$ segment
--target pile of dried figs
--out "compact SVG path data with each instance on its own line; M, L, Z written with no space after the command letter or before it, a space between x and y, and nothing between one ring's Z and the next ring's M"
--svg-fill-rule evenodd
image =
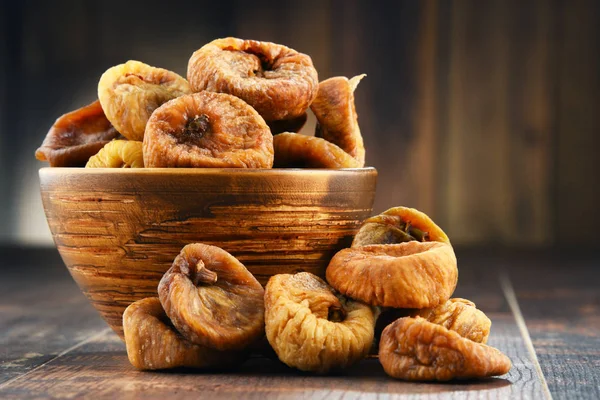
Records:
M162 369L178 367L225 368L236 366L266 340L283 363L301 370L321 373L350 366L365 357L378 345L379 360L388 375L403 380L443 380L503 375L512 367L509 358L486 344L492 322L468 300L451 298L458 280L457 261L448 237L427 215L411 208L397 207L364 221L350 248L339 251L331 260L324 279L306 272L274 275L264 289L242 263L221 248L198 243L184 247L158 285L158 297L140 300L128 306L122 318L129 361L138 369ZM120 167L173 167L264 168L281 167L348 168L365 166L365 152L354 103L354 91L364 75L352 78L336 77L320 82L310 57L279 44L230 38L211 41L191 55L186 79L172 72L133 61L110 68L102 75L98 87L98 101L57 119L35 156L53 166ZM297 134L304 124L310 107L318 122L314 137Z
M245 359L253 349L259 349L264 335L281 362L301 370L321 373L350 366L366 357L378 341L379 359L386 373L395 378L413 381L441 381L459 378L477 378L506 374L511 366L510 360L498 350L485 344L490 332L491 320L469 300L451 297L457 284L458 274L456 257L446 234L426 215L412 208L396 207L364 221L351 247L340 251L332 258L326 272L326 281L310 273L282 274L272 276L264 289L244 266L234 257L218 247L201 244L190 244L183 248L159 283L158 297L141 300L129 306L122 317L129 361L136 367L142 369L160 369L177 367L220 368L233 367ZM378 317L385 327L382 332L378 329Z
M212 41L193 53L189 61L186 79L171 71L150 66L138 61L130 61L110 68L101 76L98 86L98 101L62 116L54 123L36 154L37 159L48 162L52 167L126 168L153 167L244 168L300 167L321 168L355 168L364 166L365 152L354 103L354 92L363 75L352 78L336 77L319 82L317 72L310 57L285 46L273 43L239 39L231 37ZM318 121L314 136L297 134L305 124L309 107Z

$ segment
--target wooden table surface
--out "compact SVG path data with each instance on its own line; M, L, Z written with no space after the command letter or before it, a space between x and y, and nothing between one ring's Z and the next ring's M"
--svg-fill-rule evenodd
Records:
M486 380L443 383L408 383L387 378L377 359L367 359L345 372L327 376L317 376L296 371L270 359L254 358L230 373L203 373L192 371L158 372L139 372L128 363L124 345L92 308L72 280L55 250L2 248L0 255L0 398L169 398L319 398L351 399L358 398L429 398L472 399L488 398L565 399L599 399L600 393L600 252L546 251L457 251L460 275L455 295L473 300L493 321L489 344L499 348L511 358L514 366L508 375Z

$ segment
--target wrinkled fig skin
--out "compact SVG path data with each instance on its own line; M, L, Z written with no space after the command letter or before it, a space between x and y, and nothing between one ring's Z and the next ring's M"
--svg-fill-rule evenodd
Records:
M338 252L332 259L326 271L327 281L337 290L347 296L374 306L401 308L417 308L434 307L448 300L454 291L458 278L457 260L451 245L438 242L424 242L411 241L403 243L386 245L373 245L344 249Z
M358 168L359 164L354 158L334 144L320 138L293 133L285 132L274 136L273 142L275 155L274 167L279 168L327 168L331 169L342 168Z
M407 317L398 319L384 330L380 341L379 354L379 359L386 373L394 378L411 381L447 381L453 379L481 378L506 374L511 369L511 362L509 358L495 348L466 339L442 326L429 322L422 318Z
M430 322L443 326L448 329L456 332L461 336L478 343L486 344L491 328L491 321L482 311L477 309L474 303L468 300L459 298L453 298L436 307L412 311L410 315L414 317L419 316Z
M274 155L273 144L273 137L263 118L249 105L237 97L221 93L201 92L179 97L164 104L154 111L148 122L143 143L144 162L146 167L183 167L228 168L272 168Z
M159 297L165 311L178 331L188 340L193 343L220 350L242 350L264 334L264 289L249 271L234 257L220 248L199 243L185 246L175 259L171 268L165 273L158 286Z
M358 84L367 75L363 74L349 79L345 77L336 77L330 78L320 83L317 96L311 105L311 109L314 113L318 122L315 133L315 137L321 137L335 144L348 153L358 161L359 167L363 167L365 163L365 149L358 122L358 118L355 107L354 92Z
M231 94L244 100L259 112L265 120L270 121L296 118L305 113L317 94L318 86L318 75L309 56L278 44L230 37L212 41L193 53L189 61L187 76L193 91L196 92L204 90Z
M167 101L191 92L188 82L182 77L175 73L165 69L153 67L138 61L131 60L125 63L110 68L101 76L98 86L98 96L107 117L119 132L129 140L143 141L146 124L154 110Z
M381 214L366 219L353 240L352 247L356 247L374 244L391 244L405 242L413 240L422 241L432 241L450 244L449 238L440 227L435 224L426 214L415 209L406 207L393 207Z
M89 159L85 167L88 168L144 168L143 160L142 143L143 142L123 140L113 140L105 145L98 153Z
M296 133L300 131L305 124L307 120L307 112L297 117L292 119L284 120L266 121L273 135L285 132L292 132Z
M91 156L95 154L106 144L120 135L106 117L98 100L88 105L59 117L48 132L41 146L35 153L36 158L41 161L48 161L51 167L83 167Z
M335 294L332 288L321 279L309 273L304 272L293 275L283 274L272 276L266 287L265 296L265 317L267 338L280 360L289 366L302 370L324 373L334 368L344 368L367 356L373 340L377 311L366 305Z
M184 339L172 326L160 303L159 298L146 298L130 305L123 314L123 326L128 358L132 365L141 370L152 370L182 367L203 368L222 368L239 364L246 357L241 353L235 352L221 352L205 347L193 344Z

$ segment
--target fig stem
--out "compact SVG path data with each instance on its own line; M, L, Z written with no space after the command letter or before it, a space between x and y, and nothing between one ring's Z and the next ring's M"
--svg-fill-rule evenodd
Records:
M201 283L209 284L213 284L217 282L217 274L213 271L207 269L203 261L200 259L196 265L195 275L194 273L193 281L194 285L198 285Z

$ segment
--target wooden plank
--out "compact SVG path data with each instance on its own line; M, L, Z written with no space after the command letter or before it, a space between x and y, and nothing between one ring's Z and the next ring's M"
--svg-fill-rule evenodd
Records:
M600 279L600 254L583 255L569 251L559 256L555 254L533 258L529 256L521 257L511 257L508 271L539 360L549 387L555 398L568 399L585 399L600 398L600 318L600 297L598 293L597 283Z
M0 249L2 279L0 279L0 384L15 378L52 359L62 352L106 328L105 325L72 280L55 250L36 252L27 254L23 251Z
M288 398L292 397L317 398L403 398L420 396L446 399L487 398L543 398L543 387L501 290L494 269L480 267L489 257L478 258L468 254L463 257L459 252L461 262L461 277L456 295L472 299L491 316L494 323L489 343L507 353L514 365L510 373L503 377L476 381L454 382L442 384L423 384L400 382L387 377L376 359L365 360L346 371L326 376L317 376L292 370L277 362L262 358L253 358L237 370L224 373L182 371L160 372L138 372L128 363L122 342L111 332L104 333L41 365L22 376L0 386L0 397L9 399L26 397L47 398L54 397L77 398L84 397L103 398L126 397L163 398L170 395L186 398L196 397L219 398ZM68 331L74 329L73 325L62 328Z

